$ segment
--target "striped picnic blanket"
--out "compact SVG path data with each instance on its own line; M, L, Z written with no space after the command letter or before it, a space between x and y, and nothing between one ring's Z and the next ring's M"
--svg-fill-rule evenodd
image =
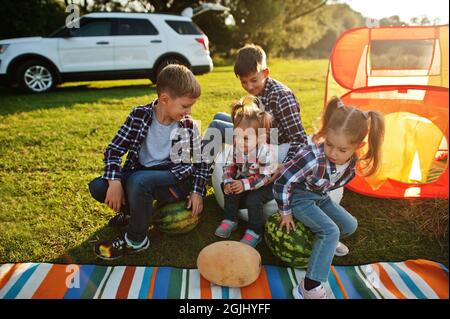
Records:
M200 275L197 269L182 269L171 267L100 266L94 265L69 265L42 263L15 263L0 265L0 299L40 299L44 298L85 299L97 298L106 299L148 299L207 299L211 298L218 299L263 299L267 298L282 299L290 299L293 286L298 284L305 274L305 270L267 265L262 267L260 276L252 285L242 288L233 288L218 286L210 283ZM402 262L383 262L360 266L333 266L326 287L331 298L342 299L370 299L395 298L408 299L449 298L448 268L438 263L421 259Z

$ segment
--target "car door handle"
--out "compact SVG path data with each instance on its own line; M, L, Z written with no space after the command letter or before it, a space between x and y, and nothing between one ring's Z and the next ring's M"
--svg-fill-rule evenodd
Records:
M100 41L95 43L98 45L106 45L110 43L107 41Z
M162 43L162 40L152 40L149 42L154 43Z

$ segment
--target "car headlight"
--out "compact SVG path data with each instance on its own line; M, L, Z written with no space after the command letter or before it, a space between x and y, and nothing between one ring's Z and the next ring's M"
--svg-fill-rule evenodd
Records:
M0 54L4 53L9 46L9 44L1 44L0 47Z

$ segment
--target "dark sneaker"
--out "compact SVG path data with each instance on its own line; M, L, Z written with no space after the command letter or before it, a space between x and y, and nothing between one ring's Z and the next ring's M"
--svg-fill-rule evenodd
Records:
M128 245L123 235L113 240L105 241L97 243L94 247L94 251L97 256L98 257L105 260L114 260L126 255L137 253L147 249L149 246L149 241L147 237L143 243L137 248L135 248L132 246Z
M129 214L126 214L122 212L119 212L113 217L109 220L108 225L108 226L119 229L125 227L129 224L130 216Z

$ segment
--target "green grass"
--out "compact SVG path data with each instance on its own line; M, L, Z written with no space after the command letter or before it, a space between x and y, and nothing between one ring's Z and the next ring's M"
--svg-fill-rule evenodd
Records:
M94 256L92 249L95 241L115 236L115 231L106 227L107 220L115 214L110 209L96 202L90 197L87 187L88 182L103 171L103 151L132 108L149 102L156 97L155 87L146 80L67 83L48 94L26 95L4 89L0 89L0 262L22 262L105 263ZM334 259L334 264L362 264L377 261L395 261L418 258L425 258L441 262L448 266L448 200L390 200L371 198L347 191L342 204L360 221L358 231L346 241L352 251L348 257ZM128 257L109 264L152 265L168 265L182 267L195 267L198 253L205 246L218 240L213 233L223 216L214 198L211 188L205 202L204 215L198 227L186 235L172 237L150 229L151 249L138 255ZM274 60L271 66L271 75L292 88L301 102L302 119L307 132L311 133L323 106L327 61L323 60ZM231 65L215 68L213 73L198 77L204 93L194 107L193 116L203 122L203 130L217 111L227 111L232 101L245 94L233 74ZM282 265L262 243L258 247L264 263ZM246 228L243 222L231 239L239 240Z

